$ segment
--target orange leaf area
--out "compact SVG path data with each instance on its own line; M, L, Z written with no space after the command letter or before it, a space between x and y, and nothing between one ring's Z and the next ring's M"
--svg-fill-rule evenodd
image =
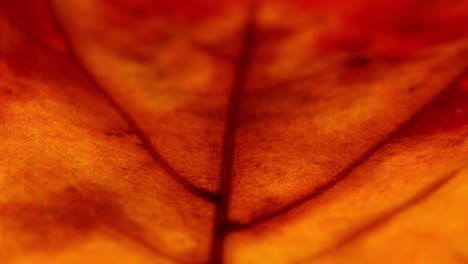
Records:
M0 5L0 235L0 262L9 264L108 263L208 263L212 264L277 263L425 263L466 263L468 259L468 184L468 2L460 0L332 1L281 0L243 1L227 0L174 1L133 0L1 0Z

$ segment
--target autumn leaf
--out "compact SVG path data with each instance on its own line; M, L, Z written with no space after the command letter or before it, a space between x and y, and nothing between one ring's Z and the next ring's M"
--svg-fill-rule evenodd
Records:
M464 1L281 0L248 1L220 0L181 1L125 0L0 0L0 260L5 263L301 263L468 263L468 180L468 3Z

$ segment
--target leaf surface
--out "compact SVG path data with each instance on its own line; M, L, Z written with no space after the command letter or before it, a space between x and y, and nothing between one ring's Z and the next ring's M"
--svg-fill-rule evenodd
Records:
M462 1L340 1L202 1L195 3L180 1L119 0L5 1L0 2L0 137L3 143L0 150L0 230L0 258L10 263L266 263L400 263L410 260L416 263L463 263L468 257L466 217L468 149L468 86L466 81L468 62L468 5Z

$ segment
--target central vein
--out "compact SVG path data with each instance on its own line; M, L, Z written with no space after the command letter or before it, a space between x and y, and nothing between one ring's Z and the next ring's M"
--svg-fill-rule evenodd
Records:
M238 126L238 119L240 107L247 81L256 41L255 36L256 31L255 20L256 9L253 7L248 19L244 30L242 46L235 64L233 82L228 107L227 118L223 142L223 147L221 169L220 176L221 180L220 185L220 194L216 209L214 229L211 252L211 264L221 264L223 260L224 243L227 231L229 199L230 199L233 166L235 143L235 137Z

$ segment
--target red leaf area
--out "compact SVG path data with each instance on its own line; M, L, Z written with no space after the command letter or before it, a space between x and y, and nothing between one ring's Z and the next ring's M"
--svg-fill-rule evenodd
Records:
M468 18L466 14L468 7L468 1L424 0L404 0L384 1L366 0L348 1L344 0L328 1L318 1L296 0L301 7L336 12L340 20L338 30L325 34L317 43L323 51L328 52L339 50L346 52L360 53L385 59L401 59L411 56L414 51L427 46L460 39L468 36Z
M108 10L113 10L113 15L115 19L122 19L122 21L129 21L123 16L133 12L136 15L152 15L156 14L174 18L180 18L186 20L199 21L207 17L214 16L220 13L224 10L231 4L237 2L233 0L226 0L222 1L218 0L178 0L168 1L140 0L101 0ZM126 12L126 14L122 14L122 10L131 11L131 12ZM127 9L122 9L122 7L126 7Z
M312 45L317 45L325 54L338 51L375 57L381 59L398 60L410 57L417 50L432 45L460 39L468 37L468 19L465 15L468 9L468 2L461 0L431 0L427 1L417 0L397 0L389 1L357 0L353 1L341 0L320 0L316 1L302 0L280 0L297 4L301 8L313 9L317 12L326 12L335 13L339 21L335 21L337 30L325 33ZM131 26L138 22L139 18L157 15L175 18L186 21L199 22L210 17L222 14L228 8L234 4L239 5L239 1L229 0L181 0L163 1L141 0L100 0L104 6L108 16L118 26ZM63 50L63 45L54 28L54 24L49 13L48 1L44 0L4 0L0 5L7 7L9 17L18 27L45 44L55 49ZM250 1L240 0L246 3Z

